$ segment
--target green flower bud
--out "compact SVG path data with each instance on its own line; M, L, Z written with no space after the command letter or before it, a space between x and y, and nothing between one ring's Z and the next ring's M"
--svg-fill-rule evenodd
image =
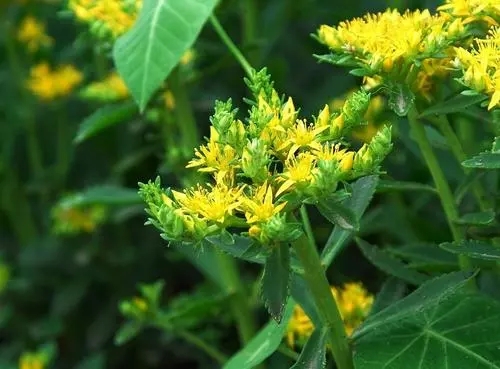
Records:
M270 158L268 153L268 149L264 142L258 139L253 139L251 142L250 140L244 149L241 160L243 174L252 179L256 183L262 183L269 177L268 169Z
M352 127L358 125L364 121L364 116L369 106L370 98L370 94L363 90L355 91L350 97L349 96L343 106L342 111L343 118L345 127Z

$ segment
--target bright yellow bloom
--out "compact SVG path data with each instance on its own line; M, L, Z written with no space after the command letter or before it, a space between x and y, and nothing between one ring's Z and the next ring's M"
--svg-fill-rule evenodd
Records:
M298 120L297 123L286 131L286 137L287 137L278 149L279 152L288 148L288 157L294 156L297 151L301 148L318 149L321 147L321 143L319 142L318 137L322 132L329 128L328 126L316 127L315 129L314 125L309 125L303 120Z
M93 82L86 86L82 92L82 96L86 97L106 101L114 101L124 99L129 96L129 91L125 83L121 77L115 72L112 72L101 81Z
M242 198L243 186L234 188L229 187L223 184L218 184L208 188L198 187L193 189L189 189L184 192L171 191L175 200L181 206L183 211L200 217L201 218L223 225L232 217L235 211L241 204Z
M186 167L188 168L195 167L201 167L197 170L201 172L215 173L217 182L222 181L227 176L232 177L231 175L236 168L238 168L238 157L234 148L229 145L221 144L216 141L217 133L211 126L212 135L211 139L207 144L202 146L198 149L195 149L195 157L197 158L191 160Z
M32 16L26 16L22 21L19 27L17 34L17 38L21 43L25 44L29 52L34 52L38 51L42 47L47 47L53 45L53 39L46 34L45 24L41 22Z
M498 21L500 18L500 4L498 0L446 0L445 4L437 8L438 11L448 12L452 17L463 18L464 25L465 24L478 21L483 21L490 25L498 25Z
M462 82L468 87L481 93L484 93L490 96L489 110L499 105L500 99L500 35L499 28L492 28L489 33L486 39L475 39L475 45L470 51L463 48L456 48L456 58L455 65L459 66L463 72Z
M320 27L318 34L320 41L330 48L333 52L350 58L352 64L366 68L377 74L394 73L398 76L406 76L410 67L415 65L415 61L440 56L451 44L464 35L465 31L460 19L449 23L449 16L433 15L427 10L407 11L401 15L397 10L388 10L383 13L368 14L364 17L342 22L336 27L324 25Z
M316 158L314 155L307 153L302 153L297 157L289 157L285 162L285 170L278 178L278 180L284 183L279 188L276 194L277 196L293 187L307 185L313 178L313 169L315 165Z
M342 289L331 286L331 292L335 299L343 320L347 335L351 336L353 332L363 321L368 315L373 304L374 297L365 290L361 283L346 283ZM314 325L301 307L297 304L294 308L293 314L288 324L286 335L288 345L293 347L297 339L302 343L311 335L314 329Z
M245 214L248 224L251 224L266 221L283 210L286 205L286 201L279 204L274 203L274 199L272 186L266 182L258 187L251 196L246 196L242 198L240 208Z
M30 73L30 77L27 82L27 87L31 92L42 100L49 101L70 94L75 87L83 80L83 74L71 65L62 65L53 70L50 67L47 62L43 62L31 68Z
M77 19L90 25L97 24L101 27L101 32L115 38L129 30L135 22L142 5L142 0L108 0L104 1L100 0L70 0L67 7L74 13Z

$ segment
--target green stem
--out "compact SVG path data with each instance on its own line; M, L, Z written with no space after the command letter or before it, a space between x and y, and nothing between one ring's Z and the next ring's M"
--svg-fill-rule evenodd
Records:
M225 31L221 25L216 17L212 14L210 17L210 21L216 32L232 54L240 64L249 78L250 76L251 78L253 69L248 61L238 48L233 42L229 36Z
M307 237L303 236L292 244L294 249L303 267L304 271L303 276L310 290L319 314L322 323L328 330L328 336L330 347L338 369L353 369L354 367L352 356L344 326L343 320L338 307L332 293L316 247ZM310 228L310 225L304 224L305 229Z
M311 225L306 206L304 205L300 207L300 213L304 229L308 238L309 241L316 249L317 247L315 240L313 231Z
M176 334L187 342L197 347L220 364L222 365L229 359L217 349L200 338L199 336L195 335L188 331L184 330L174 330Z
M56 103L55 110L56 108L55 114L57 121L57 150L56 157L58 181L58 185L62 188L64 187L69 167L71 151L70 148L70 136L69 126L68 122L64 118L62 108L60 104Z
M237 325L240 341L244 346L252 339L256 332L256 325L243 283L242 283L236 261L228 255L218 251L218 266L222 277L225 282L226 287L231 296L230 299L230 308Z
M451 189L434 153L425 131L423 123L417 119L418 114L414 106L408 113L408 119L411 130L433 179L450 229L454 240L459 241L464 239L464 231L454 222L458 217L458 211ZM462 270L469 270L471 266L470 260L464 255L459 255L459 264Z
M440 117L435 121L440 130L445 137L450 147L452 152L456 158L460 163L467 159L467 157L464 151L461 143L451 126L446 116L441 114ZM472 189L481 210L483 211L492 207L488 203L487 198L485 192L480 183L473 183ZM468 168L462 167L464 172L466 175L471 173L471 170Z

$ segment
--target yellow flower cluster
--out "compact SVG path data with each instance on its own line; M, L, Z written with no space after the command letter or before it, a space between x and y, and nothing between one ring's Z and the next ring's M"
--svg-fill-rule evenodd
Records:
M38 51L41 47L50 47L53 43L53 39L46 34L45 24L41 22L32 16L26 16L22 21L17 32L17 40L25 45L29 52L34 52Z
M363 92L354 93L338 112L332 113L326 104L312 124L300 118L291 98L279 98L264 70L255 75L251 88L256 101L252 105L247 125L237 118L230 102L217 103L207 144L195 150L195 158L186 166L211 175L215 183L160 195L151 193L154 184L142 185L141 193L148 204L153 223L165 232L165 238L172 240L199 240L208 235L230 227L248 228L248 235L265 244L282 241L293 233L287 227L286 212L296 207L306 198L318 201L332 195L340 182L376 172L381 161L390 149L390 130L387 126L357 152L342 146L341 139L346 131L361 122L369 101L369 95Z
M346 283L343 288L339 289L335 287L330 287L343 319L346 333L349 337L368 315L370 311L374 301L373 295L369 294L363 286L359 283ZM314 330L314 325L302 308L296 304L291 318L288 324L286 335L287 342L289 346L293 347L296 342L304 343Z
M95 100L104 101L115 101L127 98L129 95L129 91L123 80L116 72L112 72L102 80L100 81L93 82L83 88L80 92L80 96L84 98Z
M62 201L52 209L52 216L54 223L53 229L56 234L75 234L81 232L91 233L106 219L106 209L102 206L96 205L85 207L69 206Z
M402 83L407 85L427 99L432 99L429 93L432 89L434 80L446 74L449 68L450 55L453 50L452 46L465 39L467 35L463 20L459 18L453 19L446 13L432 14L427 10L407 11L401 14L396 10L388 10L382 13L364 15L364 17L342 22L336 27L322 25L318 31L318 39L329 48L332 54L321 59L337 64L356 68L353 73L364 76L377 76L384 82Z
M480 93L484 93L490 96L490 101L488 107L489 110L499 105L500 99L500 35L499 28L496 27L491 29L488 35L485 39L475 39L475 45L470 51L463 48L455 48L456 58L455 64L459 66L463 72L462 82L468 87Z
M116 38L130 29L136 20L142 4L142 0L108 0L104 1L100 0L69 0L68 4L68 8L73 12L77 19L89 25L92 31L103 37L107 37Z
M498 25L498 21L500 20L500 2L497 0L446 0L445 4L439 7L438 6L438 11L448 12L452 16L458 18L462 18L465 24L480 21L482 21L489 25Z
M71 93L76 86L83 80L83 74L71 65L62 65L53 70L51 68L48 63L43 62L32 67L30 71L30 77L27 82L28 89L36 96L45 101L50 101L60 97L66 96Z

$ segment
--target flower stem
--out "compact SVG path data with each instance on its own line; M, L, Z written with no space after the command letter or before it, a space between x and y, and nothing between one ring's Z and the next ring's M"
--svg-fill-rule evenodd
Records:
M248 61L231 39L222 26L216 17L212 14L210 17L210 21L216 32L219 36L223 42L225 44L244 70L248 77L251 77L253 69Z
M451 126L446 116L441 114L437 120L435 121L438 127L445 137L452 152L456 158L460 163L467 159L466 155L464 151L461 143ZM482 211L489 209L492 206L488 203L485 192L480 183L475 182L472 187L473 192L475 196L479 206ZM468 168L462 167L464 172L466 175L471 173L471 170Z
M324 327L328 327L328 336L330 347L338 369L353 369L354 367L352 356L344 326L343 320L338 307L332 293L323 267L317 250L313 242L311 242L307 237L303 236L296 241L292 245L303 267L304 271L303 276L310 290L318 311L319 316ZM306 219L304 226L305 229L311 228Z
M434 153L425 131L423 123L417 119L418 114L414 106L408 113L408 119L411 130L433 179L450 229L454 240L459 241L464 239L464 232L458 225L454 223L458 216L458 211L451 189ZM459 255L459 265L462 270L469 270L471 267L471 261L464 255Z
M222 252L218 252L218 266L222 277L225 282L227 290L231 295L230 300L230 308L237 325L240 341L244 345L252 339L256 332L256 324L250 306L244 286L240 277L239 271L235 260L228 255Z

